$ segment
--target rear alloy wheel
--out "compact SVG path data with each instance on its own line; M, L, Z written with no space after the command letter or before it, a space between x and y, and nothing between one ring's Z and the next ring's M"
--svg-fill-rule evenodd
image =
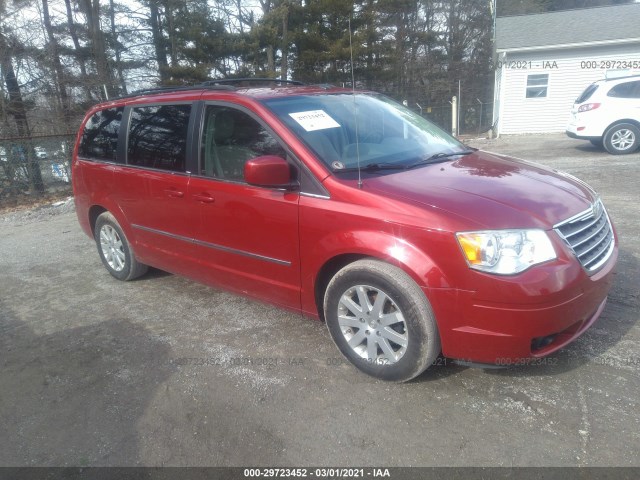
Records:
M429 303L418 285L401 269L377 260L360 260L345 267L336 274L329 284L325 294L324 309L327 326L334 341L342 353L360 370L377 378L394 381L407 381L422 373L436 358L440 351L440 341L435 321Z
M94 231L94 235L100 257L104 265L111 275L120 280L126 281L132 280L141 276L147 271L148 267L137 261L120 226L112 214L108 212L104 212L97 218Z
M635 125L627 123L622 123L613 126L604 135L603 141L605 149L611 154L617 155L622 154L628 154L634 152L640 144L640 130Z

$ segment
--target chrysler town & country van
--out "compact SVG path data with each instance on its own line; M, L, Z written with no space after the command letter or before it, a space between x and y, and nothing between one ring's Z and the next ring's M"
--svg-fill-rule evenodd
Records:
M406 381L420 374L439 356L491 364L544 357L573 341L594 323L604 308L618 252L616 234L602 200L587 184L571 176L540 165L470 149L417 114L379 94L284 82L238 88L222 82L211 82L200 86L150 90L97 105L88 112L79 130L73 160L72 179L79 223L96 242L99 255L109 273L120 280L134 280L151 266L324 320L338 348L359 369L383 380Z

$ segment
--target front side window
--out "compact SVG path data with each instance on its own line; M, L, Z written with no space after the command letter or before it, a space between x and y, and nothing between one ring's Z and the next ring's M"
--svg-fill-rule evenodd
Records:
M117 156L118 136L124 107L105 109L97 112L89 119L85 125L79 148L79 156L85 158L117 162L118 160Z
M548 81L549 74L531 74L527 76L526 98L538 98L547 97Z
M280 144L262 125L249 115L237 109L221 106L210 105L206 107L203 127L201 149L201 162L200 171L201 175L234 181L244 181L244 165L247 160L266 155L275 155L286 159L286 153Z
M191 105L157 105L153 106L136 107L132 109L128 134L127 163L133 165L177 172L185 172L187 135Z
M322 95L306 95L265 99L264 103L310 148L323 163L334 171L345 171L359 166L372 168L376 165L388 168L403 168L436 155L450 155L468 150L465 146L430 122L403 106L381 95L341 93Z

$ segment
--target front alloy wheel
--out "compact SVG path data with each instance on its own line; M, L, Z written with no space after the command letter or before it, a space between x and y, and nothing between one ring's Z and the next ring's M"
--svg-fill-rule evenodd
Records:
M367 285L357 285L348 289L341 297L338 309L338 321L343 335L348 344L359 357L371 363L390 365L398 362L405 354L408 342L407 326L402 312L394 300L381 290Z
M393 265L375 259L363 259L349 264L336 273L325 290L324 303L324 314L328 329L336 345L346 358L363 372L380 379L395 381L408 381L423 372L436 358L440 352L440 341L437 326L429 303L422 290L406 272Z

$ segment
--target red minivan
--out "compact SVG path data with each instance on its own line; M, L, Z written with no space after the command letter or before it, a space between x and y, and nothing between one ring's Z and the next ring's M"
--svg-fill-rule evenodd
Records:
M98 252L106 269L119 280L133 280L152 266L325 320L336 346L358 369L383 380L406 381L422 373L439 355L474 363L509 364L546 356L577 338L598 318L604 307L618 253L616 234L600 198L587 184L571 176L540 165L470 149L417 114L379 94L279 81L239 88L219 81L198 86L149 90L98 105L89 111L79 131L73 157L73 185L78 218L83 230L96 241Z

